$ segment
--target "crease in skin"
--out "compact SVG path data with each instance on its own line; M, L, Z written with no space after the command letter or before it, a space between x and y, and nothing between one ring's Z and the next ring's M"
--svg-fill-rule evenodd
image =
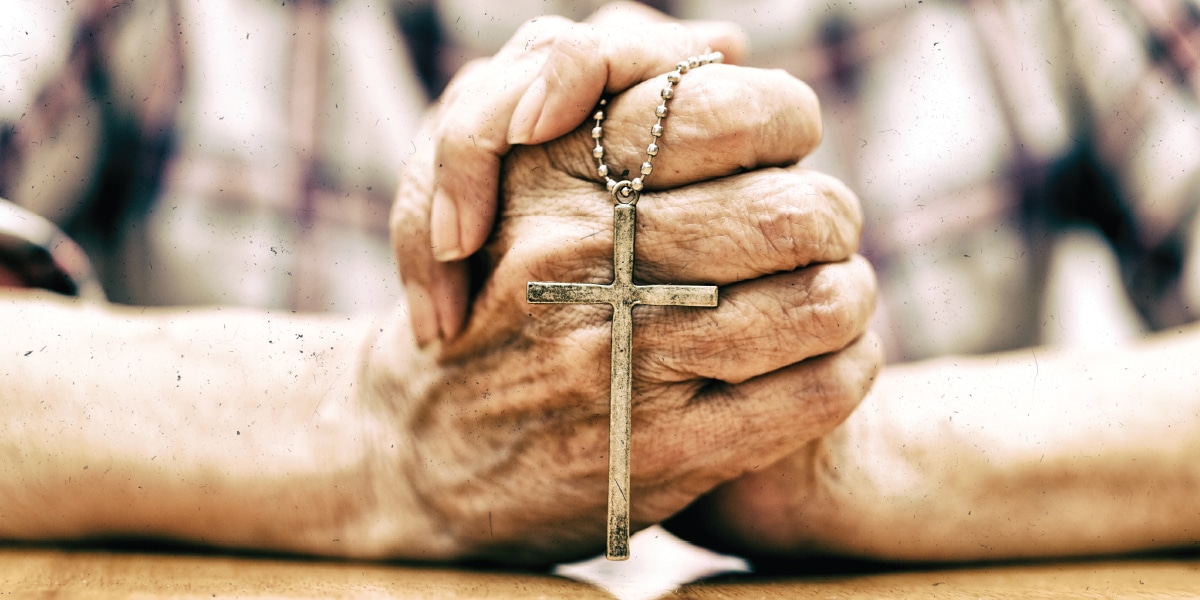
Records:
M431 382L437 407L415 408L415 418L426 426L416 461L435 471L422 490L431 502L450 503L437 509L455 519L454 533L472 553L495 552L512 544L489 541L491 532L525 536L535 547L596 547L604 519L590 520L603 510L604 454L611 306L530 307L523 302L527 281L612 281L612 200L595 173L586 129L543 146L514 148L504 159L499 223L478 265L487 270L463 335L439 347L431 358L440 370ZM634 455L652 481L673 480L683 489L710 488L724 477L748 470L750 458L773 457L803 442L850 402L847 397L811 398L817 412L806 422L800 394L838 394L839 386L812 387L811 378L829 371L803 362L763 375L749 370L769 340L747 333L726 356L714 355L747 366L745 371L718 374L743 385L717 388L698 374L709 366L674 372L661 366L664 360L697 361L696 338L703 331L666 330L662 324L719 323L694 310L667 318L650 306L634 311L636 389L634 443L650 445ZM725 194L724 202L746 201L717 186L645 194L639 215L662 214L660 225L638 229L639 283L651 283L657 272L666 282L679 283L679 272L690 269L687 279L706 277L712 262L735 281L786 268L789 244L771 236L817 235L789 229L792 220L762 212L746 226L737 210L730 219L705 218L730 212L725 203L707 207L688 204L689 195ZM754 148L752 137L721 137L720 129L689 128L675 105L666 125L661 157L680 156L673 168L669 160L657 162L651 185L705 175L702 169L741 171L745 165L686 160L680 153L702 150L705 140ZM614 149L624 134L631 159L613 169L637 168L644 156L655 104L630 101L629 124L612 123ZM647 497L635 479L635 525L658 521L685 506L692 496L665 490L661 497ZM689 258L670 243L693 226L696 247L716 237L734 251L703 251ZM586 521L596 535L557 541L555 530ZM522 484L517 475L548 465L566 472ZM745 320L780 298L747 302ZM770 258L744 264L754 248L766 248ZM681 427L700 436L671 442L669 435ZM553 497L565 488L567 501L541 507L536 502ZM709 180L705 186L731 185L731 190L755 181L749 178L730 184ZM455 440L440 439L448 429L471 432ZM457 459L477 451L490 458L464 463ZM780 421L799 424L785 433L772 433ZM518 501L536 485L534 505ZM716 226L721 233L701 231L693 222ZM555 523L534 517L548 509ZM800 316L776 322L789 329ZM724 449L715 457L707 452L713 445ZM788 369L799 373L789 388ZM667 214L676 201L679 218ZM655 94L662 84L652 83L648 91ZM683 124L672 130L670 117ZM468 496L461 504L451 496Z
M796 95L796 102L757 101L768 106L782 106L780 114L760 115L758 110L733 113L723 105L720 110L709 108L740 89L737 80L752 77L760 78L777 72L713 64L696 69L680 82L664 123L664 133L659 143L662 149L655 163L655 174L645 180L648 189L661 189L738 173L763 167L791 165L809 153L819 141L821 127L814 113L815 97L807 86L779 71L779 86L745 85L750 90L774 89L773 94L790 93ZM666 84L661 76L635 86L610 101L603 142L609 167L618 172L636 168L644 159L645 146L651 139L648 128L656 122L653 113L658 91ZM567 157L555 165L579 179L594 181L594 160L591 156L590 122L585 124L564 139ZM736 114L737 118L713 119L712 112ZM745 118L752 118L751 134L746 133ZM743 101L748 105L755 104L754 97ZM688 158L682 165L674 156ZM786 135L787 141L775 141ZM760 155L765 150L771 154Z

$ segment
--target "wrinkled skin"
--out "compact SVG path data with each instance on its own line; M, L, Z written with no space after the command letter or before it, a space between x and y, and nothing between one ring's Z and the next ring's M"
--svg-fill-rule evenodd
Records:
M871 268L856 254L861 217L856 198L837 181L795 165L820 139L817 102L807 87L781 72L713 65L694 70L678 85L651 184L670 191L647 191L638 204L635 280L641 283L707 283L721 286L718 308L639 307L634 310L634 383L631 511L634 530L665 520L717 485L770 465L833 430L865 395L882 361L876 342L864 332L875 301ZM594 174L589 123L567 136L540 146L515 147L502 164L500 219L478 264L484 277L460 336L419 350L403 314L382 330L368 361L368 391L396 453L379 457L382 503L415 505L440 543L429 558L486 557L516 563L556 562L597 552L603 547L607 475L610 307L586 305L530 305L524 299L529 281L611 282L612 273L612 200ZM604 141L611 167L640 165L658 93L664 78L633 87L610 103ZM407 240L428 240L435 155L428 146L406 169L392 225L403 252ZM418 358L406 362L399 353L412 351Z
M468 304L469 257L480 249L492 231L497 213L501 159L516 145L537 145L568 134L588 118L602 93L615 94L672 69L679 60L708 48L725 53L725 62L737 63L746 50L746 35L729 22L676 21L641 4L619 2L605 6L583 24L552 16L538 17L523 25L494 57L478 59L464 67L436 103L426 131L431 138L434 162L424 165L432 171L421 174L424 186L401 189L401 205L428 204L427 227L405 229L392 237L417 341L422 344L455 338L464 326Z

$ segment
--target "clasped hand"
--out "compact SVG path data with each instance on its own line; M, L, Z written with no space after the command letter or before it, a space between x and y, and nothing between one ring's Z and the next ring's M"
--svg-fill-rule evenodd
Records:
M862 217L855 197L836 180L796 165L820 140L819 111L811 89L784 73L715 64L691 71L677 87L653 174L638 206L635 279L640 283L717 284L722 298L716 309L645 306L634 310L632 516L634 529L664 521L716 486L777 462L832 430L850 413L868 389L881 361L877 345L865 331L874 303L874 278L868 263L855 255ZM461 103L503 102L500 93L464 100L454 90L487 90L490 82L507 82L504 62L470 68L451 86L448 103L425 124L421 153L405 169L392 227L412 306L413 329L400 317L383 329L367 360L366 392L389 441L378 459L385 511L390 493L404 498L394 506L419 506L441 543L426 558L489 557L512 562L554 562L599 551L604 541L609 401L609 306L530 305L524 300L528 281L609 282L612 278L612 200L595 174L589 123L544 144L511 146L501 160L496 224L480 255L452 267L470 275L475 285L453 284L446 299L470 303L461 333L430 328L430 305L447 267L433 259L431 237L445 162L455 158L437 150ZM608 164L617 172L641 164L663 77L616 90L604 128ZM657 39L680 45L696 43L687 27L662 25ZM571 41L541 30L543 49ZM587 115L597 98L575 96ZM643 67L666 72L677 58ZM411 349L417 360L398 358Z

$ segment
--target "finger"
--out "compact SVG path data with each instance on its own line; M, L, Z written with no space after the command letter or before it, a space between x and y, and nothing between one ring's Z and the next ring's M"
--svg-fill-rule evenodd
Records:
M433 221L431 235L435 258L442 261L458 260L474 252L486 238L494 218L500 157L508 152L507 132L512 112L521 95L528 89L546 59L546 46L572 22L560 17L541 17L525 23L493 59L456 79L444 97L438 116L435 161L437 172L433 197Z
M456 260L475 252L485 242L494 221L500 157L515 143L530 143L543 115L550 115L539 139L550 139L566 133L583 121L604 90L619 90L652 75L669 69L682 58L702 52L709 45L738 57L744 53L744 38L735 27L706 22L692 26L638 21L636 31L627 30L619 19L608 19L601 25L571 24L564 19L543 17L525 24L485 70L452 89L439 135L437 158L439 181L434 196L434 223L432 234L437 260Z
M687 20L679 21L667 14L658 11L640 2L615 2L604 5L585 21L591 24L624 28L631 24L651 23L683 23L701 39L706 41L711 49L724 52L727 63L740 65L744 60L749 47L749 40L747 34L740 26L724 21ZM637 61L640 57L632 57Z
M821 140L822 132L819 103L811 88L783 71L754 69L713 64L690 70L674 88L673 98L669 103L661 137L653 138L649 130L657 121L654 108L662 103L661 92L667 83L664 76L637 85L608 102L607 118L603 122L601 144L611 177L618 180L637 176L638 168L647 158L647 147L652 140L659 146L651 175L644 177L648 189L665 189L762 167L791 165L810 153ZM598 181L590 123L554 143L560 162L555 165L570 175L591 181Z
M642 81L674 69L680 61L702 53L707 49L722 52L730 62L743 56L747 45L744 32L734 24L718 22L686 22L664 23L632 18L617 11L608 11L609 15L622 14L621 17L574 25L556 39L551 52L537 79L517 105L508 134L510 144L537 144L559 137L571 131L591 113L603 93L618 93ZM634 9L638 14L650 9Z
M634 409L632 454L640 459L632 476L649 486L677 480L680 473L690 473L699 492L759 468L768 466L801 449L806 443L829 433L851 413L870 389L883 361L881 346L874 334L866 334L841 351L792 365L736 385L719 383L705 386L675 419L642 417L650 408Z
M390 219L390 235L400 272L414 337L418 345L424 346L438 339L450 339L459 332L465 319L468 276L467 266L464 261L442 263L435 260L430 242L430 182L427 176L431 169L432 154L418 151L402 173Z
M863 218L857 196L835 178L795 165L780 169L765 169L705 182L663 192L648 192L638 203L635 251L635 280L648 284L728 284L775 273L790 271L814 263L843 261L856 253ZM611 281L612 225L597 227L612 220L611 197L597 185L597 191L561 209L575 211L586 209L591 216L584 220L565 214L551 226L547 226L545 204L507 207L506 214L511 220L503 235L513 240L513 250L557 247L577 258L588 257L609 270L594 275L604 282ZM567 276L552 259L529 265L534 280L557 281ZM514 182L525 175L514 172Z
M701 281L722 285L817 263L843 261L858 251L863 217L857 196L836 178L796 165L780 169L764 169L662 192L648 193L639 203L639 229L636 246L637 274L642 281L660 283Z
M399 270L407 302L407 308L414 337L418 345L424 346L440 338L443 320L450 320L448 327L452 326L454 319L452 310L455 306L452 297L447 304L446 290L454 288L445 283L445 279L455 277L455 266L462 263L441 263L434 260L428 242L428 230L418 231L421 223L428 223L427 210L413 215L411 200L404 199L405 189L401 187L400 196L394 204L390 225L393 250L398 259ZM439 315L439 306L442 313L451 312L447 317ZM423 202L421 206L428 207L428 202Z
M722 288L717 308L640 307L635 311L634 344L639 350L638 376L647 381L683 381L699 377L733 383L739 383L813 357L840 350L865 333L874 309L876 284L872 269L865 259L857 256L845 262L825 264L753 280Z

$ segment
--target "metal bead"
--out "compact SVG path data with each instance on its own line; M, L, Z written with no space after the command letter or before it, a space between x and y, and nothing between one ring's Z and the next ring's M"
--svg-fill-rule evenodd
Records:
M666 73L667 83L661 90L662 103L654 108L658 122L651 127L651 134L654 139L646 148L647 159L640 167L641 176L629 181L618 182L609 176L609 167L602 161L605 153L601 140L603 133L601 123L606 117L604 108L607 104L607 99L601 99L599 103L600 108L592 114L597 125L592 129L592 136L596 141L593 151L593 155L597 162L597 174L606 181L606 187L617 203L634 205L644 187L644 178L650 176L653 171L652 161L660 151L658 140L664 133L663 120L668 115L668 103L674 96L674 87L688 71L702 65L724 62L724 54L706 49L705 53L698 56L692 56L677 64L675 71Z
M711 60L714 63L723 63L724 57L723 53L719 51L715 51L710 54Z

